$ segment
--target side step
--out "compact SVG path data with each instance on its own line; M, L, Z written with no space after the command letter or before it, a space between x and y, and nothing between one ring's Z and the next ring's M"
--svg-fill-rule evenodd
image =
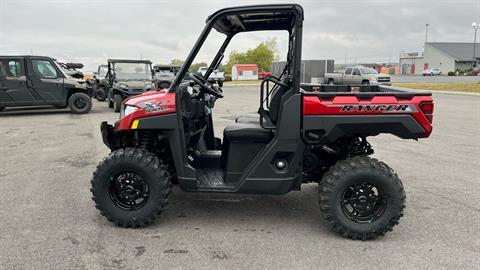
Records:
M200 190L204 190L206 191L210 190L227 189L232 188L225 184L224 177L225 173L221 166L221 151L215 150L209 150L211 151L202 152L199 156L196 161L197 175L197 186Z

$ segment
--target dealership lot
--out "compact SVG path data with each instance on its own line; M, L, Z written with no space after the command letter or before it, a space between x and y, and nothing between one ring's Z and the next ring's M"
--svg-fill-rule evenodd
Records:
M480 188L478 184L480 160L480 119L479 96L439 94L433 96L436 103L433 134L428 140L404 141L391 136L381 136L371 139L377 157L395 169L403 181L407 194L407 207L406 214L394 231L375 241L362 242L345 239L335 234L321 217L317 201L317 185L305 185L302 191L280 196L262 196L191 194L175 189L167 211L151 226L140 229L123 229L115 227L99 214L90 198L89 181L97 163L109 153L100 138L99 123L105 120L111 122L119 118L105 103L95 103L91 113L84 115L73 115L67 110L40 109L10 110L0 114L0 138L1 142L0 175L2 206L0 210L0 268L56 268L121 269L152 268L171 269L175 268L208 269L290 269L339 268L456 269L476 269L480 263ZM226 98L218 101L214 112L217 135L240 112L255 111L258 106L259 89L254 86L226 86L224 90Z

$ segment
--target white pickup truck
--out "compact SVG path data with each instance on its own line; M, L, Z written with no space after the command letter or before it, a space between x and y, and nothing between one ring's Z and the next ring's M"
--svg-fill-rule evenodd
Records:
M361 66L357 67L347 67L343 73L325 73L325 83L332 84L360 85L391 85L391 77L386 74L379 74L375 69Z
M214 83L216 82L221 88L223 85L223 83L225 79L224 74L224 72L221 72L217 70L214 70L210 75L208 79L208 80L210 83ZM205 75L206 71L207 71L208 67L200 67L198 71L199 72L203 75Z

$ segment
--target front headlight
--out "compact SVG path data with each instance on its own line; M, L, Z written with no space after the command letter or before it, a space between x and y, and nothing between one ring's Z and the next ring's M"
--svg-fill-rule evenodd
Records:
M377 81L377 77L372 77L374 76L368 78L370 79L368 80L373 81Z
M125 107L124 105L124 109L121 114L121 118L122 118L129 115L130 114L134 113L136 111L140 109L138 107L126 105Z

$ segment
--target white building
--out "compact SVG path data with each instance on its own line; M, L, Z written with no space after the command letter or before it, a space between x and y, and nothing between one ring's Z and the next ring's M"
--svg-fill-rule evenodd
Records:
M462 70L468 70L472 68L474 63L473 58L473 43L438 42L427 42L424 47L424 52L401 53L399 64L401 74L422 74L423 70L428 69L437 68L441 70L444 75L451 71ZM476 52L475 59L477 68L480 60L480 44L476 44L475 50Z
M232 66L232 80L258 80L258 66L255 64L236 64Z

